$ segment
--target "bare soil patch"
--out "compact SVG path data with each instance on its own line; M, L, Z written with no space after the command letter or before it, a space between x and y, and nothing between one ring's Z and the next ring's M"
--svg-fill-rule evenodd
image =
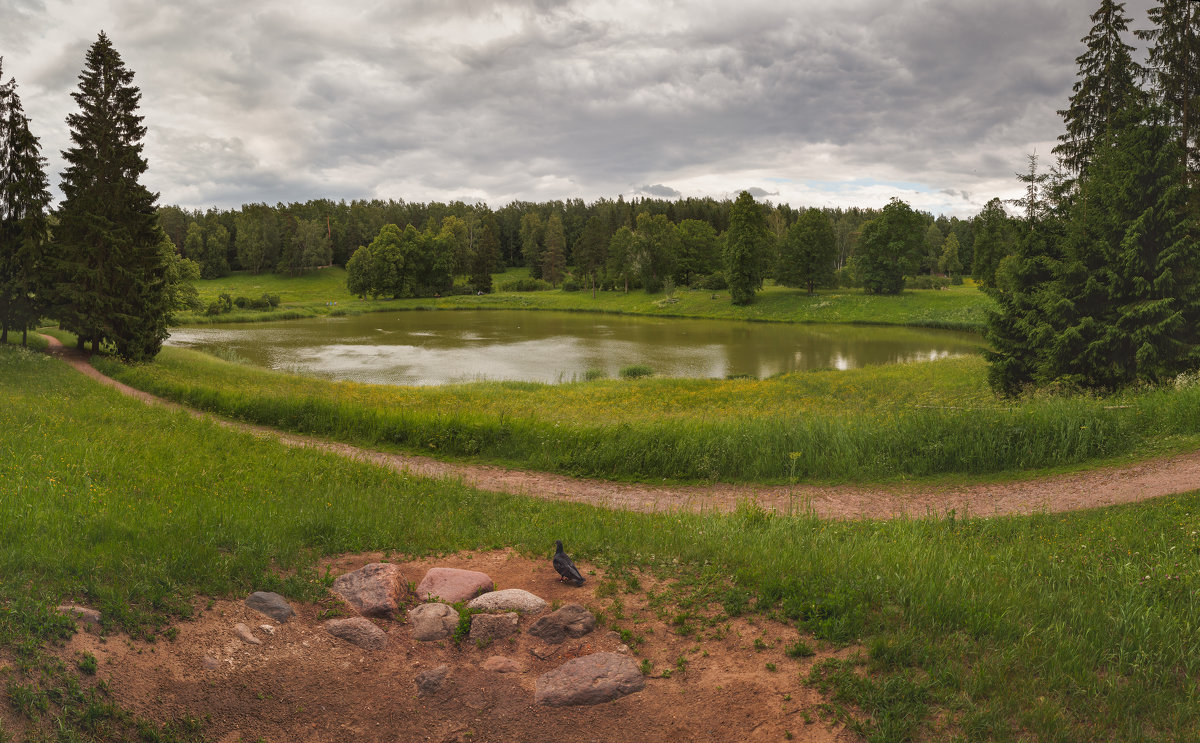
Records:
M533 560L505 550L399 562L405 581L418 582L430 566L455 567L487 572L500 588L523 588L553 603L581 603L604 618L594 633L553 647L524 632L536 617L521 617L521 633L481 648L469 641L417 643L403 620L372 620L389 635L386 650L368 652L324 632L319 606L292 603L298 614L281 625L233 600L198 601L198 618L178 624L177 639L149 644L83 630L59 651L69 664L88 652L98 659L98 672L88 683L108 682L115 702L146 718L163 721L189 713L206 719L205 733L218 741L498 741L553 740L621 742L656 740L739 741L820 741L850 741L858 738L820 706L828 701L803 682L812 664L832 655L843 657L858 649L820 650L812 658L789 658L783 649L800 637L795 627L757 617L728 618L717 604L700 613L708 618L685 636L647 598L663 586L649 576L640 576L637 590L614 589L592 565L579 564L589 581L580 589L559 583L548 558ZM535 678L572 658L595 652L622 652L653 664L644 689L615 701L588 707L550 708L533 703ZM418 696L415 675L444 664L450 667L449 684L434 695ZM382 554L346 555L326 562L339 574L383 558ZM512 659L522 668L513 674L484 670L483 663L493 655ZM610 626L613 622L645 640L628 649ZM250 626L262 645L248 645L233 632L238 621Z
M1200 489L1200 451L1115 467L1107 467L1031 480L966 486L869 488L853 486L768 486L717 484L701 486L656 486L632 483L619 483L483 465L449 463L425 457L380 452L318 438L285 433L186 408L127 386L102 374L88 363L85 355L47 336L50 352L92 378L146 402L181 409L224 426L275 439L289 446L314 448L420 476L458 479L478 489L556 500L582 502L610 508L644 511L732 511L741 501L753 501L766 508L783 512L802 511L833 519L919 517L955 512L960 516L992 516L1067 511L1128 503Z

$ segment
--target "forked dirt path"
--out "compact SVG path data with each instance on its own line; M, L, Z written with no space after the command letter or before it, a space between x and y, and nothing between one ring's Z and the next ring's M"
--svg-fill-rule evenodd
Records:
M620 483L484 465L451 463L414 455L386 453L231 420L182 406L120 383L91 367L84 353L63 347L60 341L45 335L50 345L49 352L88 376L144 402L184 411L228 428L245 431L292 446L322 450L396 470L427 477L456 479L481 490L519 494L551 500L582 502L609 508L642 511L731 511L744 499L778 511L810 511L821 517L837 519L915 517L946 514L952 510L960 517L1057 512L1135 502L1200 489L1200 451L1135 463L1025 481L959 486L889 486L881 489L856 486L771 486L718 484L695 486L658 486L635 483Z

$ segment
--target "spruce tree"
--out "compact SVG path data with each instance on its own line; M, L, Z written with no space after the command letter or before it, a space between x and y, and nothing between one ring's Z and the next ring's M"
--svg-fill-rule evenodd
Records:
M1139 382L1158 383L1200 364L1200 245L1188 238L1189 224L1178 141L1172 128L1161 122L1161 114L1127 115L1128 123L1113 132L1109 143L1098 151L1072 210L1059 277L1054 284L1057 296L1051 309L1054 332L1035 373L1036 382L1109 390Z
M1058 112L1064 119L1066 131L1053 151L1070 175L1083 175L1095 151L1098 143L1105 138L1112 117L1141 95L1136 83L1143 70L1131 58L1132 46L1125 43L1123 37L1128 31L1129 18L1125 14L1124 3L1102 0L1100 6L1091 17L1093 25L1088 34L1080 40L1086 47L1084 53L1077 57L1078 75L1067 109Z
M55 234L61 256L55 268L56 312L64 328L77 334L81 346L89 339L95 351L103 340L111 340L120 356L137 361L155 356L166 336L170 297L167 257L161 249L163 235L157 226L156 197L138 181L148 166L141 153L146 130L137 111L141 92L132 84L133 76L103 31L86 53L85 67L79 77L79 89L71 94L81 109L66 118L74 146L62 153L67 165L60 182L64 197Z
M46 214L51 199L38 139L30 132L14 80L0 85L0 343L7 343L9 328L22 330L22 345L27 344L27 332L46 310L47 288L42 281L48 254L48 231Z
M1147 13L1155 28L1135 32L1140 39L1150 42L1150 46L1146 71L1155 97L1162 105L1168 121L1176 130L1182 160L1192 188L1200 188L1195 180L1200 169L1200 65L1200 3L1193 0L1162 0Z
M762 210L748 191L742 191L730 209L729 216L729 227L725 234L723 254L727 280L733 304L744 305L753 302L756 292L766 276L773 238Z
M551 214L546 223L544 243L545 249L542 258L542 277L555 287L562 280L566 265L566 239L561 216L556 212Z
M486 294L493 292L492 273L498 267L500 258L500 243L498 235L499 229L494 216L489 210L481 221L480 233L470 257L470 274L469 283L473 291Z

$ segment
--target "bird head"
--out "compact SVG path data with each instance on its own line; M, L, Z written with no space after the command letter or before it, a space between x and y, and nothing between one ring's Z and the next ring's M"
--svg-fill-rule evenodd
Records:
M564 552L562 540L556 540L556 554Z

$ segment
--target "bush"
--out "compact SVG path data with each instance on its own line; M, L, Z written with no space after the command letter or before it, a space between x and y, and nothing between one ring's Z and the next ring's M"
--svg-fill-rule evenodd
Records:
M962 274L956 274L951 277L950 281L951 285L958 286L963 285L964 282Z
M580 290L580 286L573 277L564 280L561 287L563 291L570 292L576 292Z
M213 301L208 306L205 312L206 315L213 316L221 314L223 310L222 304L218 301Z
M836 285L843 288L861 288L862 284L861 280L851 266L847 265L835 272L835 277Z
M265 296L257 299L250 300L249 304L250 308L257 310L269 310L273 308L268 300Z
M227 312L233 310L233 298L227 293L221 293L219 296L217 301L221 308L221 312Z
M619 372L620 376L624 379L636 379L649 376L653 374L652 368L646 365L637 364L623 367Z
M497 287L497 291L506 292L526 292L550 290L552 287L550 283L540 279L528 278L517 278L500 282Z
M262 298L266 300L271 308L279 307L278 306L280 303L280 296L276 294L264 294Z
M606 374L603 369L595 368L589 368L584 375L584 381L592 381L605 378Z
M243 296L238 296L233 300L233 304L240 309L244 309L250 304L251 300Z
M728 282L723 272L717 272L700 277L696 280L696 284L699 288L707 290L724 290L728 288Z
M942 289L950 285L951 281L947 278L942 276L932 276L923 274L914 277L910 282L906 282L907 288L916 289Z

